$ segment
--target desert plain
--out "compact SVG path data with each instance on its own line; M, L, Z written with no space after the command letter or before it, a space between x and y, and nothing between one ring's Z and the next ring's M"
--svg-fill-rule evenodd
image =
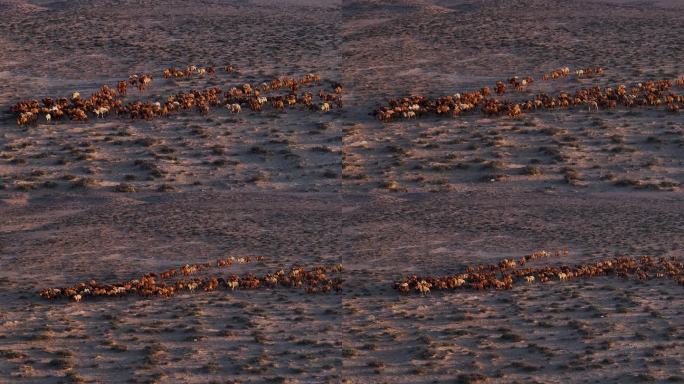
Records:
M304 0L82 1L0 0L0 383L621 383L684 382L684 303L681 268L674 275L561 277L525 282L522 275L510 287L417 290L396 289L406 277L458 276L469 266L490 265L546 251L544 258L530 259L525 267L594 265L621 257L684 261L684 111L667 110L678 101L591 109L585 104L491 115L474 110L458 116L430 114L380 121L376 112L391 101L418 94L433 99L507 83L506 97L522 102L541 94L575 93L578 89L632 87L663 80L673 81L671 93L683 95L684 57L684 3L674 0L508 1L442 0ZM131 82L123 101L164 102L170 95L218 87L222 92L285 77L320 76L295 92L312 92L313 105L276 108L271 99L260 112L243 102L239 114L218 104L203 112L190 108L146 119L111 112L84 120L39 118L22 125L11 108L21 100L84 97L129 79L131 74L151 74L152 82L140 91ZM91 282L114 284L188 265L208 265L190 277L222 279L219 288L180 289L172 295L123 295L44 298L40 290ZM263 276L294 267L326 267L336 289L261 283L258 289L227 286L233 276ZM216 73L163 77L163 69L214 68ZM517 91L507 81L515 76L535 79ZM571 71L555 79L542 77L567 67ZM601 67L601 75L589 76L576 71ZM213 262L230 258L233 263L216 269Z

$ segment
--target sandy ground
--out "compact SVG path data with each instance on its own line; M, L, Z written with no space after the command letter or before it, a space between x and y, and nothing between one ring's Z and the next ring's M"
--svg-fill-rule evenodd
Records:
M475 89L514 76L535 76L565 66L607 68L605 77L534 83L525 94L684 76L681 38L684 27L682 4L676 1L476 1L454 0L390 1L237 0L233 1L54 1L0 0L0 321L0 382L300 382L304 383L641 382L682 382L684 349L682 288L668 278L645 281L602 278L520 286L508 291L442 293L402 296L392 289L392 281L409 274L451 274L468 264L493 262L542 250L569 249L568 256L536 263L573 264L623 255L683 257L684 114L669 114L662 108L589 112L579 109L529 114L519 119L471 116L450 120L432 118L383 124L368 114L388 99L416 93L437 96ZM299 76L312 72L344 85L344 108L321 114L299 110L232 113L217 110L205 115L192 112L146 122L111 118L17 126L7 109L18 100L92 92L136 72L151 72L155 78L146 92L130 91L130 99L159 100L180 90L263 82L280 75ZM235 273L271 271L292 265L344 264L343 292L314 295L288 289L184 294L166 299L127 298L76 302L42 300L35 291L94 279L105 282L136 278L143 273L231 256L264 256L262 261L235 267ZM193 64L220 68L231 63L241 72L202 79L164 80L161 70ZM136 192L115 192L122 182Z
M458 269L467 263L486 262L546 249L569 249L571 254L552 263L573 263L625 254L663 256L682 255L682 200L672 194L589 195L524 193L514 196L494 189L479 191L476 201L471 194L449 193L425 195L224 193L212 194L139 194L129 199L117 194L39 195L2 206L2 215L9 218L0 236L3 245L0 269L3 309L1 334L3 356L0 373L9 380L59 381L61 376L88 381L254 382L271 381L333 382L451 382L482 377L495 381L582 382L681 380L682 328L682 288L669 280L642 282L607 278L516 287L511 291L444 293L400 296L390 288L393 279L414 273L437 274ZM343 262L347 267L343 292L313 296L293 289L185 294L167 299L128 298L79 303L42 301L32 293L36 287L65 285L84 280L116 281L138 277L142 271L159 271L186 263L208 261L227 256L264 256L262 263L238 267L249 270L269 270L293 263L308 265Z

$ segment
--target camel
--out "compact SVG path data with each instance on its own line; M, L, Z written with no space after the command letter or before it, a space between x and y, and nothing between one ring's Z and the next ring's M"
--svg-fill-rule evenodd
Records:
M424 280L422 280L416 284L416 290L421 293L422 296L427 295L430 291L431 286L433 285Z
M325 102L321 104L320 109L321 112L326 112L330 111L331 108L329 103L327 102Z
M237 114L241 112L241 108L240 104L234 103L227 106L229 107L231 112L235 114Z

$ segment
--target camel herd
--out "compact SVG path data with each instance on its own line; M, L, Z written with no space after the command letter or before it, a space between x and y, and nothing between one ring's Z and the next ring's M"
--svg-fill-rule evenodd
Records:
M321 85L321 76L314 74L308 74L298 78L283 76L259 85L254 85L247 83L225 89L218 87L196 90L182 91L158 101L140 100L127 100L128 86L137 88L141 93L149 87L153 80L150 74L132 74L128 80L118 81L115 89L105 85L88 97L82 97L79 92L74 92L71 97L32 99L16 103L10 110L15 116L18 125L28 125L44 119L47 123L66 118L75 121L87 121L90 117L103 118L112 115L134 119L154 119L185 111L197 111L204 114L209 113L210 109L222 106L233 114L239 113L246 107L253 111L258 112L268 107L278 111L301 106L303 110L329 112L333 107L342 108L342 88L339 83L333 82L331 92L321 89L317 92L303 91L304 88ZM168 78L215 75L215 70L211 67L188 66L184 71L171 68L165 69L163 75ZM225 71L237 72L234 67L228 66Z
M492 97L492 88L486 86L471 92L458 93L433 99L425 96L412 96L389 100L388 105L376 109L371 113L381 121L388 122L398 119L409 119L426 116L435 115L442 117L457 117L472 111L479 111L488 116L498 116L505 115L516 118L524 113L543 110L553 110L573 108L586 108L589 112L601 109L614 109L621 105L628 108L641 107L662 107L671 112L677 112L684 103L684 95L676 93L672 90L673 86L684 87L684 76L673 81L668 79L663 80L642 82L629 86L621 84L616 87L582 87L572 92L562 91L556 94L539 93L530 98L514 101ZM497 96L505 95L509 86L522 93L535 80L530 76L523 78L515 76L507 81L497 81L493 89ZM583 78L602 75L605 71L599 67L576 70L576 77ZM567 67L544 75L543 80L570 76L571 70Z
M200 78L203 78L208 75L211 76L215 75L217 73L213 67L199 67L194 65L190 65L184 70L180 70L173 67L165 69L163 72L164 79L173 78L190 78L196 75Z
M240 275L216 276L188 278L188 276L196 274L211 268L226 268L235 263L249 263L252 259L248 257L240 258L231 257L224 259L220 259L213 263L193 264L171 269L158 273L148 273L139 278L110 284L100 284L94 280L79 283L69 287L51 288L44 289L38 292L41 297L52 300L61 298L65 298L78 302L88 299L120 297L134 295L146 297L169 297L180 293L198 291L210 292L221 289L234 291L238 289L243 290L287 288L296 288L303 289L310 294L340 291L343 283L342 279L334 276L342 271L342 265L318 266L307 269L299 266L293 266L287 270L279 269L275 272L257 276L252 273ZM257 256L256 261L263 260Z
M77 91L69 98L46 98L21 101L10 108L19 126L39 122L42 116L47 123L65 118L77 121L86 121L90 117L103 118L111 114L134 119L153 119L184 111L196 111L206 114L213 108L222 106L231 113L239 113L245 108L258 112L268 107L280 111L300 105L310 111L330 112L334 107L343 108L342 85L333 81L331 93L320 89L317 93L300 90L306 87L321 84L320 75L311 74L298 78L282 77L257 85L247 83L224 90L219 87L179 92L160 101L126 100L128 86L134 87L143 93L153 81L151 74L131 74L129 79L118 81L115 90L105 85L85 99ZM627 86L623 84L612 87L584 87L571 91L562 91L555 94L538 93L529 98L515 101L501 98L512 89L518 92L525 92L535 81L532 76L522 77L515 76L507 80L497 81L493 87L485 86L473 91L433 98L422 96L412 96L388 100L388 105L375 109L371 114L384 122L435 115L442 117L456 117L477 110L488 116L505 116L516 117L532 111L586 108L589 112L620 107L662 107L671 112L678 112L684 103L684 96L673 91L672 87L684 87L684 76L673 80L648 81ZM183 78L216 76L215 68L191 65L184 69L166 68L163 72L163 78ZM577 80L604 75L604 69L600 67L587 67L573 72ZM569 66L543 74L542 81L559 79L573 76ZM237 69L231 64L225 67L226 73L238 73Z
M110 284L102 284L92 280L65 287L43 289L37 293L42 297L50 300L64 298L79 302L87 299L120 297L135 295L146 297L169 297L177 294L197 291L275 289L281 288L302 289L311 294L341 291L343 282L342 273L344 268L340 264L307 268L297 266L259 275L251 273L220 276L190 277L213 268L228 268L234 264L246 264L253 260L249 257L230 257L210 263L190 264L156 273L148 273L139 278ZM441 276L409 276L393 283L393 288L403 295L415 292L425 296L433 290L447 291L460 289L475 290L508 290L521 283L528 284L604 277L635 278L641 280L660 278L669 278L684 286L684 261L676 257L618 257L587 263L571 265L551 265L531 267L527 264L544 258L568 256L568 250L552 252L542 251L516 258L504 259L496 263L466 266L461 273ZM263 261L258 256L255 261Z
M410 276L394 283L394 288L402 294L408 294L413 291L424 295L433 290L454 290L458 289L485 290L489 289L502 290L512 289L514 285L523 282L529 284L536 282L545 283L553 280L562 281L573 279L585 279L604 276L612 276L624 278L633 277L642 280L657 278L670 278L675 280L684 287L684 262L674 257L667 258L663 257L657 258L648 256L638 257L620 257L584 264L555 266L551 265L539 267L525 267L526 263L536 259L551 256L549 252L538 252L531 255L524 256L518 259L505 259L495 264L482 264L466 268L462 273L442 276Z

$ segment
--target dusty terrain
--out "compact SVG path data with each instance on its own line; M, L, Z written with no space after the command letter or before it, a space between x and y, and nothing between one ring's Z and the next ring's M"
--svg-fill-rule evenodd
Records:
M682 254L682 200L668 193L594 196L523 194L513 197L496 190L481 190L477 199L458 193L411 195L226 193L197 195L193 193L163 194L38 196L3 207L2 259L0 273L2 288L2 375L9 380L48 381L66 375L69 380L103 381L252 382L297 380L303 382L451 382L484 377L497 381L600 381L607 382L681 380L682 308L681 286L670 280L635 281L604 278L521 286L508 291L441 293L401 296L390 288L394 278L415 273L443 273L473 262L486 262L540 250L567 248L571 254L552 263L587 261L621 254L665 256ZM227 255L265 257L261 264L239 268L271 269L292 263L308 265L341 261L346 265L345 284L341 293L310 295L292 289L184 294L166 299L96 299L79 303L66 301L48 302L35 297L36 287L61 286L92 278L111 282L140 276L141 271L159 271L189 262L206 262Z
M517 285L513 289L399 294L391 284L404 276L454 273L473 263L491 263L541 250L568 249L568 255L534 263L559 265L592 262L622 255L684 258L684 198L684 112L670 113L663 107L588 111L582 107L530 113L517 118L471 115L448 119L429 117L382 124L369 113L392 98L421 93L432 97L479 89L516 75L536 77L561 67L604 66L604 77L536 82L515 97L596 85L604 87L684 76L684 8L678 1L468 1L462 0L388 1L239 0L231 1L87 1L0 0L0 259L0 382L332 382L372 383L569 382L684 382L683 287L667 277L645 281L607 277ZM54 121L18 126L8 108L19 100L90 93L141 72L153 74L153 84L143 92L129 90L129 99L157 101L181 90L228 87L317 72L324 80L312 92L342 83L344 106L326 113L298 108L232 114L221 107L202 114L191 111L148 121L89 116L88 122ZM294 265L343 264L343 291L315 294L288 288L184 293L168 298L131 297L48 301L36 295L37 290L92 280L112 282L228 256L264 258L220 274L266 272ZM160 76L164 67L216 66L217 76L169 80ZM240 73L219 70L232 63Z

